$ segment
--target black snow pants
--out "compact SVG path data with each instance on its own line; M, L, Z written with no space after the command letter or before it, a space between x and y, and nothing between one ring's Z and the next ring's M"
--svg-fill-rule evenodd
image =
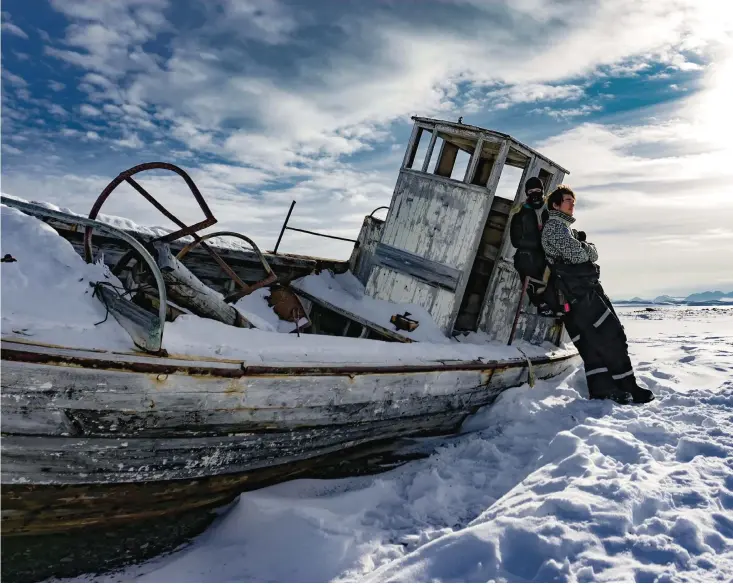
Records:
M571 318L567 317L563 319L567 332L583 361L585 370L585 375L589 393L589 397L603 399L615 395L618 389L601 357L593 348L586 337L581 334L580 329L578 329Z
M564 295L570 307L563 320L570 335L584 361L590 397L621 399L628 393L635 401L644 399L642 394L650 393L637 385L633 368L628 352L628 344L624 329L598 279L598 268L591 263L578 265L554 265L553 271L558 288Z

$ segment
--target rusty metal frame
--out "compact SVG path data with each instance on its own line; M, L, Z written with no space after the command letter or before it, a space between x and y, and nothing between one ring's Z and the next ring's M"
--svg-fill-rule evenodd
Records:
M89 219L95 219L104 203L117 186L126 181L131 186L167 218L181 228L151 241L171 242L184 236L191 236L197 243L201 245L231 279L243 290L251 292L250 287L240 279L236 273L211 247L204 243L202 238L195 232L218 223L210 210L198 188L190 177L184 170L173 164L162 162L151 162L135 166L122 172L106 186L95 202L90 212ZM169 170L179 175L186 183L207 219L190 226L188 226L169 211L131 177L135 174L149 170ZM86 227L84 235L84 257L89 264L92 260L92 227ZM117 274L133 256L132 252L127 252L118 262L113 271Z
M258 257L267 275L264 279L250 286L245 284L245 288L226 297L225 302L231 302L250 294L260 288L271 285L277 281L277 276L272 269L259 248L252 239L239 233L231 231L220 231L207 234L188 244L181 249L177 254L176 259L181 260L193 249L207 240L214 237L228 236L241 239L246 242L251 246Z

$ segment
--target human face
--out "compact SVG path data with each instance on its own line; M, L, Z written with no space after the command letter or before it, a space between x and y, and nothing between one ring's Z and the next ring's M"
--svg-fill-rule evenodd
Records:
M556 209L564 213L569 216L573 216L575 204L575 199L573 195L565 194L559 207L556 205L554 205Z

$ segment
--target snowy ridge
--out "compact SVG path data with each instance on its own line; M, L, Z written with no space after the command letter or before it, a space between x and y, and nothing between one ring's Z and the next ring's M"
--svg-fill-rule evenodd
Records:
M159 237L169 234L175 229L161 226L145 226L138 224L131 220L120 216L110 215L100 213L96 218L97 221L123 230L153 237ZM242 251L252 251L252 247L238 239L229 237L214 237L206 242L210 245L218 248ZM76 216L88 217L88 214L81 214L65 207L60 207L54 204L48 202L24 199L3 192L2 196L21 201L35 204L48 209L58 211ZM185 242L190 242L194 239L189 236L184 236L178 241ZM157 211L151 208L153 212Z
M466 421L464 436L443 440L431 457L377 476L333 481L298 480L241 495L237 504L201 536L177 552L102 578L107 581L488 581L730 581L733 576L733 309L667 308L656 322L642 317L644 310L621 309L638 375L657 395L657 401L645 406L620 406L606 401L589 401L581 368L562 379L506 390L493 406Z

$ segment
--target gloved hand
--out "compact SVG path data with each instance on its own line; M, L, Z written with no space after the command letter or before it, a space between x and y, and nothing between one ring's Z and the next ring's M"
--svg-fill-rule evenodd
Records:
M586 241L586 233L583 231L578 231L576 236L579 241L584 242Z

